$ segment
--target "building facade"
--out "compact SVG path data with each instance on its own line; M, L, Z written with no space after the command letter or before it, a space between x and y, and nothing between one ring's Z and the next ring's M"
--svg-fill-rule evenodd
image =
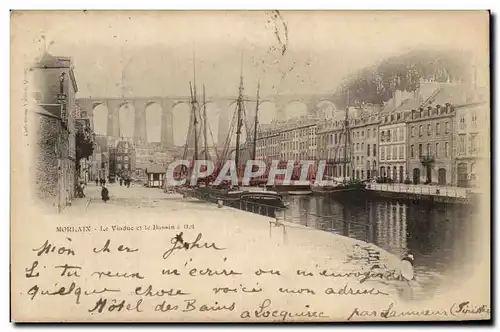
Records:
M317 154L316 150L317 142L317 120L308 116L297 119L292 119L288 121L280 127L280 141L281 149L279 154L280 156L280 160L291 160L298 162L301 160L311 160L316 159Z
M379 136L378 132L379 122L378 116L371 112L366 118L365 133L365 140L364 138L365 146L366 165L365 167L366 179L373 179L377 176L378 172L378 152Z
M379 121L377 116L378 112L376 107L372 105L371 106L358 108L356 115L350 122L352 147L353 151L352 164L353 168L351 172L352 177L360 180L369 179L375 177L377 173L378 157L377 149L378 145L378 127Z
M346 139L346 135L343 131L345 116L345 111L336 111L332 116L327 118L317 125L317 155L319 160L325 160L326 164L324 174L329 177L339 177L343 176L344 144ZM346 172L347 170L346 176L349 176L350 169L347 169L349 165L347 165Z
M434 90L427 99L420 98L419 107L412 110L408 124L409 131L408 138L409 157L408 162L410 173L410 178L414 184L425 183L444 185L457 185L457 174L455 165L456 149L460 147L460 139L457 135L456 110L466 104L468 97L466 86L460 83L450 82L437 84L429 81L430 85Z
M135 154L134 148L132 142L125 140L119 140L114 150L114 154L116 169L116 174L122 176L131 176L134 171L134 152Z
M408 164L411 171L411 179L413 184L426 183L433 183L441 185L452 185L454 182L453 166L454 140L454 125L455 109L451 104L447 103L443 106L438 104L434 108L431 106L417 110L412 110L410 119L408 120L409 136L408 134L409 158Z
M94 181L97 179L104 178L106 177L105 170L105 166L102 161L102 155L101 148L99 144L95 144L94 146L94 150L93 154L91 158L90 179L90 181Z
M280 145L281 147L280 133L279 129L275 126L263 126L258 133L256 141L256 159L263 160L267 162L271 162L273 160L280 160Z
M464 187L474 187L483 182L489 182L489 178L480 179L480 175L489 168L488 164L489 160L489 107L487 102L479 102L458 106L455 110L456 116L455 123L457 138L457 145L455 151L455 163L454 167L457 175L457 186Z
M379 129L379 173L381 177L386 177L390 179L394 182L402 183L407 177L407 125L406 123L408 112L402 111L395 111L382 117Z
M37 197L43 201L48 202L60 210L71 203L74 197L76 180L75 139L75 115L76 111L75 96L78 89L74 75L72 59L68 57L53 56L45 53L38 62L31 69L31 90L34 101L33 114L34 126L37 133L36 165L35 177Z

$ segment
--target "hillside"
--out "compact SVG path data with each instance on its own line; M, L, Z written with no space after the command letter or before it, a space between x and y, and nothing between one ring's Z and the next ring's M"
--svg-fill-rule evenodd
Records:
M466 54L455 52L418 51L412 51L405 54L391 57L373 66L362 69L355 74L344 79L344 87L340 86L334 94L335 101L340 105L345 105L347 98L345 86L348 86L350 103L357 103L362 102L367 103L380 104L390 99L397 88L408 91L415 91L419 86L419 82L420 78L428 79L432 78L441 82L449 80L447 79L465 81L468 76L466 69Z

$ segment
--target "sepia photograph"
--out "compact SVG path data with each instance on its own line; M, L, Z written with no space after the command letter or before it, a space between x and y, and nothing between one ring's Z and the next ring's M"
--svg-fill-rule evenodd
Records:
M490 11L344 11L314 10L142 11L34 11L12 10L10 14L11 182L10 258L11 318L13 322L204 322L229 323L471 321L491 321L490 90Z

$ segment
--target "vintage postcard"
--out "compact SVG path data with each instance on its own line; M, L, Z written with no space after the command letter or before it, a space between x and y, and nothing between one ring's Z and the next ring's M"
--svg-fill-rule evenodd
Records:
M265 322L430 321L490 320L490 114L489 11L268 11L12 11L11 16L11 198L11 317L14 322Z

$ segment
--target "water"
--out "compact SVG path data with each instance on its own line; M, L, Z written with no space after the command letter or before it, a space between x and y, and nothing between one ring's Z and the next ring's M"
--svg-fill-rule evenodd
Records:
M286 199L291 203L285 214L286 220L371 243L401 258L411 252L415 258L415 275L419 285L419 291L416 297L422 298L431 296L446 287L448 281L458 274L466 274L473 269L473 260L470 259L474 246L471 242L474 227L469 227L478 219L472 208L464 205L413 203L379 199L340 200L324 196L291 196Z

